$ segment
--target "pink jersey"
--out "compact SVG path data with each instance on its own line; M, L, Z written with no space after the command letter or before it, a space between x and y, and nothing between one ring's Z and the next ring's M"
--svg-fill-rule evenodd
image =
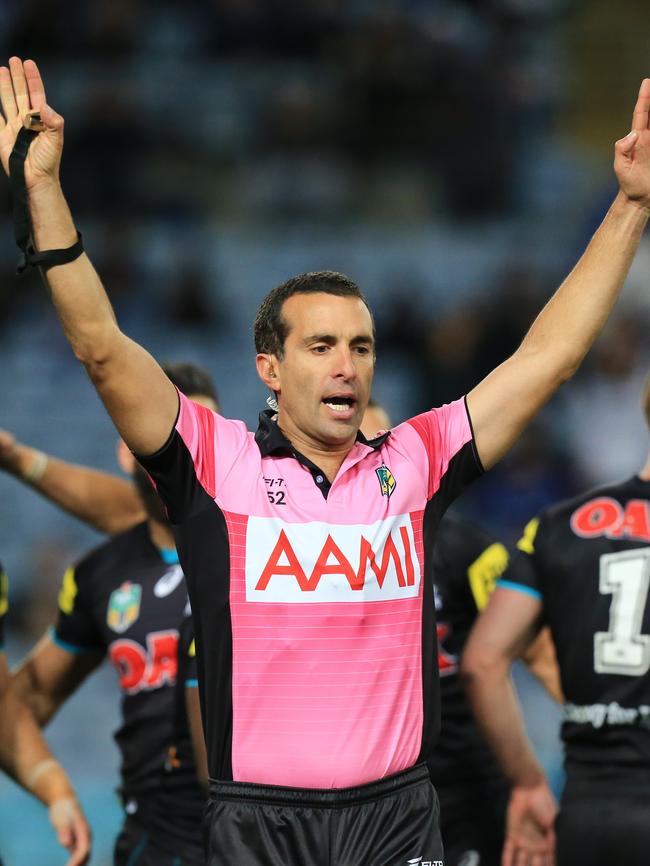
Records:
M430 557L434 531L448 503L481 471L464 400L422 414L369 442L360 435L331 485L318 467L296 452L267 412L262 414L257 434L181 396L180 414L169 442L158 454L142 459L165 502L176 531L179 554L188 582L195 623L199 677L211 775L214 779L308 788L335 788L360 785L401 771L427 759L437 734L439 710L435 615Z

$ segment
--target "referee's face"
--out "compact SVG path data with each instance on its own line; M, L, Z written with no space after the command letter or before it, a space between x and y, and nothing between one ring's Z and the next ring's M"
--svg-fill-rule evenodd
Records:
M283 357L268 356L268 368L276 378L271 382L264 376L265 381L279 396L278 422L285 433L299 447L299 443L338 448L353 444L368 402L374 367L374 345L372 319L366 305L357 297L341 297L324 293L294 294L283 305L282 314L288 328Z

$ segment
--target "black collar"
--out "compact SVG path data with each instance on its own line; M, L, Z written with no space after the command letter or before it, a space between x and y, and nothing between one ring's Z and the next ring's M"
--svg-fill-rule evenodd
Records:
M271 410L264 410L259 417L259 426L255 435L255 439L263 458L272 454L290 456L294 458L310 472L315 484L326 500L331 488L331 483L321 469L308 458L296 450L281 430L274 418L275 412ZM358 431L356 441L375 450L379 448L386 440L390 434L389 431L371 440L367 440L360 431Z
M303 462L307 459L296 450L281 430L274 417L276 413L272 410L263 410L259 416L259 425L255 435L255 440L263 457L273 454L284 453L299 458ZM390 435L390 430L370 440L368 440L359 429L356 437L356 441L375 450L379 449L385 442Z

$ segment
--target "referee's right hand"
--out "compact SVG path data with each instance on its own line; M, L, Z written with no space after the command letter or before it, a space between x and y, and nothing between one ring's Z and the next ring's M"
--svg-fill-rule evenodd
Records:
M0 158L5 172L9 174L9 159L18 134L26 117L33 111L39 112L44 129L39 132L29 148L24 170L27 190L31 192L40 186L59 183L59 170L63 146L64 119L47 105L42 78L35 61L11 57L8 66L0 67L0 101L2 108L0 119Z

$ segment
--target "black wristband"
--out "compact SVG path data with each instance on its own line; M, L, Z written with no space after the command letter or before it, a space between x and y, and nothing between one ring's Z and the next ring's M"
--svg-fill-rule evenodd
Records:
M13 197L13 216L15 240L22 253L17 266L17 273L21 274L30 266L45 268L68 263L79 257L84 251L81 234L77 231L77 241L70 248L36 251L31 240L31 223L24 174L24 164L31 143L38 133L23 127L19 131L9 160L10 180Z
M53 266L65 264L73 261L81 255L84 251L81 233L77 232L77 240L75 244L68 248L46 250L37 252L31 242L27 244L17 265L17 273L20 274L29 266L34 266L46 269Z

